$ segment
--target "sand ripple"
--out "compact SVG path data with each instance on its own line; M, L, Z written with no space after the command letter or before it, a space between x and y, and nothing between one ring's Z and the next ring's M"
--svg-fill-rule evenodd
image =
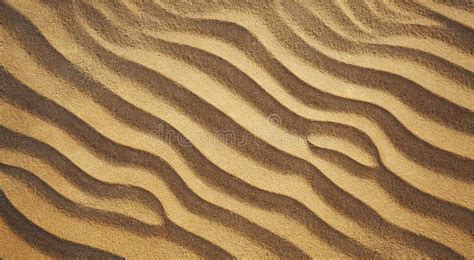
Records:
M396 1L392 0L338 1L173 1L169 0L85 1L5 1L0 2L0 210L1 216L0 257L66 257L255 258L303 258L394 257L473 258L474 191L474 85L473 6L467 1Z

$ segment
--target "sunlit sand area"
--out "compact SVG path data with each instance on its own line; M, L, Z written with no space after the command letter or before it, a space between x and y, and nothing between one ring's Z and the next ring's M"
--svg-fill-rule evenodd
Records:
M186 259L263 259L432 258L439 259L474 258L474 5L472 1L438 0L253 0L176 1L128 0L115 1L3 0L0 4L0 257L6 259L81 257L93 258Z

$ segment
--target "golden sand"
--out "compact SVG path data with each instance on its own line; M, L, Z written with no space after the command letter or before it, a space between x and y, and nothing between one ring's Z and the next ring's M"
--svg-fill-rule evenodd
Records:
M5 0L0 2L0 258L106 257L149 258L288 258L474 258L474 6L471 1L403 0L314 0L250 1L232 0L208 1L142 0L108 1Z

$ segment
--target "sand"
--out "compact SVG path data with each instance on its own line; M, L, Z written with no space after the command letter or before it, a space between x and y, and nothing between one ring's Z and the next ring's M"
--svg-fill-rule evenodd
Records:
M252 259L363 258L474 258L474 7L471 1L404 0L278 1L251 1L229 0L202 1L146 0L106 1L5 0L0 2L0 253L3 259L76 257L103 258L248 258Z

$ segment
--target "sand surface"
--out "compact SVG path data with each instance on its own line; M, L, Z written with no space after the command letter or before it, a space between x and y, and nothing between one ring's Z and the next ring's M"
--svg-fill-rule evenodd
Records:
M216 0L211 1L141 0L109 1L1 0L0 11L0 257L5 259L73 257L182 258L296 259L317 258L474 258L474 5L472 1L406 0L278 0L274 1Z

